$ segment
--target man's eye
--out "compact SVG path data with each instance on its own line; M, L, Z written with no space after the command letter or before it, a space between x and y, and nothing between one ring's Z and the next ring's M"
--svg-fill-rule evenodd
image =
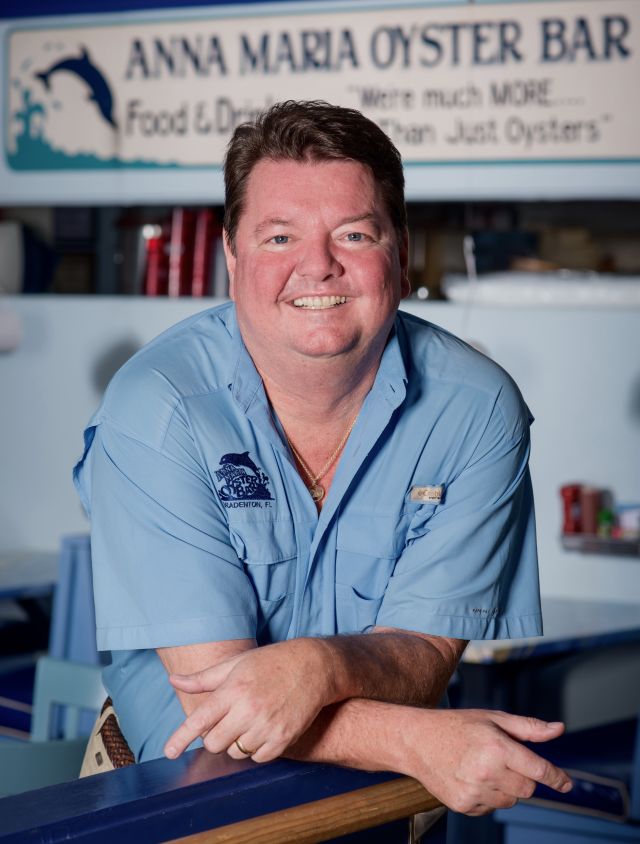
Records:
M289 240L289 236L285 235L276 235L271 238L272 242L278 245L286 244Z
M353 242L359 242L365 240L365 235L360 232L349 232L347 235L347 240Z

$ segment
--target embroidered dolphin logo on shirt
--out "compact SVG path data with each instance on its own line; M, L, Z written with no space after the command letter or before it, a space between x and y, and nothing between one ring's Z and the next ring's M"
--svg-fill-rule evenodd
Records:
M244 466L250 469L257 474L259 470L257 466L249 456L249 452L247 451L241 453L231 453L223 455L220 459L220 465L231 464L237 466Z
M220 459L220 469L215 471L216 479L223 482L217 491L223 501L256 501L273 500L269 487L270 481L265 472L249 457L249 451L239 453L230 453L223 455ZM250 469L251 474L244 470Z
M50 78L55 74L62 72L72 73L82 80L90 89L89 100L94 102L105 121L110 124L113 128L117 129L117 124L113 116L113 97L110 86L103 74L91 61L87 49L83 47L78 57L70 56L62 59L46 70L35 74L37 78L41 80L47 91L51 90Z

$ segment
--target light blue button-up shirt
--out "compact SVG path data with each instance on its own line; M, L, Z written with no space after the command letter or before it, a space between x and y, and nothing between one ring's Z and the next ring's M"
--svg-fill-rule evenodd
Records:
M374 624L458 638L524 637L541 633L533 503L528 468L530 415L515 384L501 368L441 328L399 312L375 380L343 452L323 509L319 515L295 464L239 332L232 304L204 311L168 330L133 357L117 374L85 432L85 451L73 474L91 523L98 647L113 653L104 678L128 740L139 761L160 756L164 742L185 717L154 649L162 647L253 637L261 644L297 637L368 631Z

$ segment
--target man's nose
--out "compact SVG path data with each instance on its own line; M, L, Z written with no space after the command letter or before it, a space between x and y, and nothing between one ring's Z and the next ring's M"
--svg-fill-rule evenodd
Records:
M339 277L343 272L343 268L337 257L334 245L330 238L320 238L308 239L303 245L296 267L297 274L301 277L315 281L323 281Z

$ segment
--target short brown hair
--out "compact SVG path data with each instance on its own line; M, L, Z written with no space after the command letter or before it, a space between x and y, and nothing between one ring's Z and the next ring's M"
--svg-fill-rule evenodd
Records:
M236 128L228 146L224 166L225 194L224 226L231 248L235 253L235 238L240 217L243 212L247 181L254 166L262 159L303 161L350 160L367 166L380 189L387 211L400 239L405 234L407 223L404 190L404 178L400 153L383 130L357 110L336 106L323 101L298 101L288 100L274 105L260 115L255 121L242 124Z

